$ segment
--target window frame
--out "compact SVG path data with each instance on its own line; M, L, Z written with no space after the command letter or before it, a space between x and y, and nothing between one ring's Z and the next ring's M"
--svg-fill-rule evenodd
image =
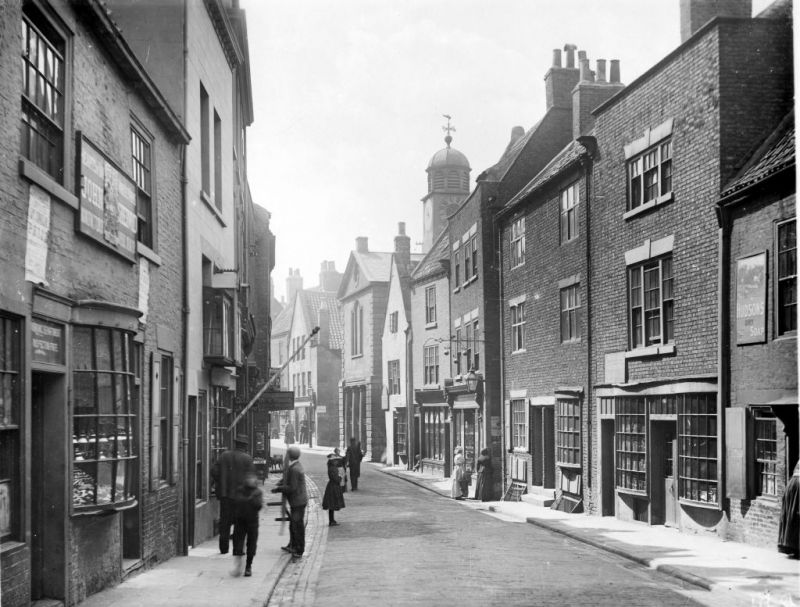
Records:
M796 231L796 218L775 222L775 284L774 288L775 308L775 331L777 337L797 335L797 254ZM781 236L782 230L786 229L791 225L794 238L789 247L782 248L782 241ZM794 293L794 301L787 304L783 302L784 294L787 285L789 294ZM788 254L792 259L791 263L787 264L782 261ZM786 272L788 265L792 266L793 273ZM784 317L784 308L791 309Z
M575 467L580 468L582 464L581 425L582 413L581 400L577 398L562 398L556 398L556 463L560 466Z
M353 305L350 315L351 319L351 357L363 356L363 307L357 299Z
M755 495L777 499L781 485L779 471L778 419L770 407L752 407L753 431L753 455L755 483L754 482ZM771 452L767 451L771 445Z
M454 279L453 281L455 285L454 290L456 291L460 289L461 285L460 268L460 259L461 255L459 246L453 253L454 257Z
M627 298L628 334L629 350L635 350L655 346L673 344L675 339L674 330L674 266L672 253L627 266ZM655 290L651 281L649 289L646 282L647 272L658 271L657 289L659 303L658 307L647 307L648 294L652 295ZM659 332L657 336L652 331L656 311L658 315L658 324Z
M578 236L578 209L580 202L579 182L577 180L562 190L559 195L560 210L559 221L559 233L561 245L576 239Z
M424 385L438 385L439 381L439 358L438 345L429 345L424 347L423 356L423 381Z
M0 528L0 543L14 541L24 541L23 521L25 513L23 495L25 479L23 468L23 426L22 422L24 397L23 364L25 353L23 349L23 319L10 315L0 314L0 388L4 396L2 403L6 403L0 411L0 478L0 484L8 486L9 527L5 532Z
M478 274L478 238L476 233L471 238L469 243L471 247L472 257L472 272L470 280L477 278Z
M157 251L157 209L154 204L157 199L154 186L153 174L154 162L154 141L152 136L137 123L132 123L130 128L131 134L131 177L136 184L137 200L136 208L137 220L137 230L136 237L138 242L154 251ZM141 148L143 153L146 152L146 159L140 159L137 155L137 148ZM146 211L142 209L146 206Z
M626 212L633 212L651 207L671 199L673 194L673 172L674 152L671 135L668 135L635 155L627 159L625 168L626 176ZM649 198L645 198L647 188L655 189L655 194ZM652 182L647 186L647 176L652 176Z
M453 359L455 366L455 375L461 375L462 371L461 355L462 330L460 326L455 329L455 352L456 354Z
M647 402L645 396L626 396L616 398L614 418L615 430L615 489L622 492L646 496L648 492L648 473L647 464L649 455L648 440Z
M581 296L580 283L575 283L560 289L560 313L561 321L560 325L561 343L567 343L581 341L582 329Z
M461 248L463 253L463 257L464 275L463 279L462 286L466 286L471 280L470 270L471 266L471 244L469 239L462 242Z
M400 362L398 358L393 360L387 361L387 370L388 392L389 395L397 395L401 394Z
M678 447L678 495L679 501L704 506L718 506L720 502L719 487L719 465L718 448L720 440L718 422L718 409L715 393L682 394L678 401L677 431ZM693 403L700 404L701 400L706 405L713 405L713 411L700 412L688 411ZM705 449L701 448L702 441L706 441ZM702 497L703 491L700 487L705 487L705 498ZM704 462L707 474L702 474ZM692 419L697 420L696 424L690 423ZM705 433L699 432L703 428L707 429ZM697 463L696 471L693 463ZM699 423L702 418L705 423Z
M525 326L526 322L525 315L525 300L510 304L511 336L511 341L512 353L522 352L526 351L525 342Z
M437 322L437 304L436 299L437 295L436 290L436 285L428 285L425 289L425 318L426 326L434 326Z
M211 109L210 98L206 89L202 82L200 82L200 136L201 170L201 192L210 198L211 194L211 130L210 113Z
M525 217L523 216L514 220L511 225L510 257L512 270L525 264L525 251L526 247L525 228Z
M224 289L216 289L212 287L203 287L203 294L204 301L203 310L203 358L218 359L231 362L235 361L235 337L234 326L235 322L234 309L234 298ZM212 320L218 320L222 323L218 329L213 326ZM213 343L215 333L219 333L219 343Z
M398 332L399 318L399 311L394 311L390 313L389 323L389 327L390 333L394 334Z
M529 452L529 408L527 399L523 398L519 399L511 399L509 403L509 414L511 421L511 447L514 452Z

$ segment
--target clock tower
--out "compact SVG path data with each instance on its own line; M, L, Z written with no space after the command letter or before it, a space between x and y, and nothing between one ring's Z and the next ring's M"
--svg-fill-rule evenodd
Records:
M451 132L455 131L455 127L450 125L450 116L444 115L448 122L446 126L442 127L446 134L445 139L446 147L435 153L431 159L426 170L428 174L428 193L422 198L423 206L423 253L428 253L435 239L444 228L447 222L447 218L458 204L462 202L469 193L470 189L470 168L469 163L465 155L451 146L452 139Z

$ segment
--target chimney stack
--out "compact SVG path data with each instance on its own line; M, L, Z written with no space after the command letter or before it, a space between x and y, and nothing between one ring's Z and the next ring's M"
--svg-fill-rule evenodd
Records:
M596 83L606 83L606 59L598 59L596 63L597 63L597 74Z
M334 261L323 261L321 264L321 269L319 279L320 290L327 292L336 292L341 284L342 274L336 271Z
M594 117L592 111L623 88L623 84L619 82L619 60L611 60L610 81L606 81L606 61L602 59L597 60L597 79L595 79L595 73L591 71L589 60L583 56L580 62L580 81L572 93L573 110L572 114L573 126L573 138L577 138L590 132L594 125Z
M681 44L689 38L706 23L713 18L720 17L752 18L752 0L680 0L680 22Z
M291 306L294 302L296 294L298 291L303 289L303 279L300 274L300 270L289 268L289 275L286 280L286 290L287 304Z
M580 76L579 83L594 82L593 74L591 70L590 71L589 59L585 58L580 58Z
M356 237L356 252L361 253L369 253L368 246L368 238L363 236L358 236L360 237Z
M610 76L609 80L611 84L620 84L620 61L617 59L611 59L610 62Z
M578 81L578 71L575 67L575 53L577 46L573 44L567 44L563 47L566 54L566 67L561 66L561 52L557 48L553 52L553 64L545 76L546 94L546 109L548 110L554 107L569 109L572 103L571 98L572 90Z
M394 238L396 260L399 268L404 272L410 272L410 262L411 264L410 255L411 241L405 232L405 222L398 222L398 235Z

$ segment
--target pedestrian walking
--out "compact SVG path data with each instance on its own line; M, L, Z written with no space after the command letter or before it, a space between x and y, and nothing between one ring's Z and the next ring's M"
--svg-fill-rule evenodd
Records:
M290 445L294 443L295 441L294 429L291 422L287 422L285 426L284 436L285 444Z
M358 479L360 475L360 465L364 455L361 449L361 442L356 442L355 438L351 437L349 446L347 448L345 454L346 465L350 471L350 478L352 490L356 491L358 487Z
M491 501L493 497L493 466L490 454L488 448L481 449L480 455L477 461L477 475L474 499L484 501Z
M300 453L300 448L296 446L289 446L287 450L288 463L286 467L282 481L272 489L272 493L281 493L286 497L290 510L290 522L289 526L290 532L290 544L282 549L291 553L294 561L301 558L305 549L305 512L308 500L305 482L305 476L303 468L299 461Z
M788 482L783 496L779 529L778 551L787 554L794 558L800 558L800 460L795 466L792 476Z
M229 550L231 527L234 523L235 513L235 498L237 489L243 484L245 477L249 474L256 474L252 458L246 452L248 445L248 436L240 433L235 440L236 448L224 451L213 465L211 473L215 494L220 503L219 522L219 549L221 554L227 554Z
M233 541L234 569L232 573L237 577L242 574L242 562L245 554L244 549L246 540L246 560L243 575L249 578L252 574L252 563L256 553L259 525L259 512L263 505L263 491L257 486L257 478L253 473L245 476L243 484L237 490L235 496L235 515Z
M458 500L463 500L464 497L463 484L465 469L463 450L460 446L454 450L453 466L453 470L451 478L451 498Z
M308 422L305 418L300 422L299 433L299 442L302 444L308 442Z
M322 508L328 510L329 526L337 526L338 522L335 519L335 511L346 508L345 506L339 473L339 459L335 453L330 453L328 457L327 467L328 481L323 497Z

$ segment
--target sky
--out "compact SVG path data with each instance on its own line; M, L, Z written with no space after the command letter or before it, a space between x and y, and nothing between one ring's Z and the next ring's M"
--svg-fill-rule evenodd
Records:
M272 275L278 300L284 295L289 268L299 269L306 289L317 285L321 261L331 259L342 272L358 236L367 236L370 251L392 251L399 222L405 222L415 252L422 250L422 198L427 192L426 166L435 152L444 147L444 114L452 115L453 147L464 153L470 161L472 188L478 175L500 158L515 124L530 129L545 112L544 78L556 50L571 42L587 52L593 70L597 59L620 59L622 83L630 83L680 44L679 0L284 0L239 0L247 18L255 121L248 130L248 178L254 201L271 212L271 229L276 237L276 263ZM771 0L753 0L754 14Z

